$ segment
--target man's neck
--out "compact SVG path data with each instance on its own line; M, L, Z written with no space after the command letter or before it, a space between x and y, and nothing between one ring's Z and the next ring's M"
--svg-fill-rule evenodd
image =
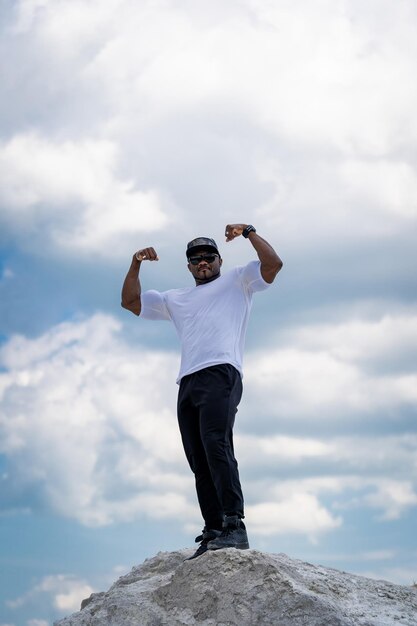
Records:
M220 271L219 273L207 279L195 279L196 285L197 286L203 285L211 282L220 277Z

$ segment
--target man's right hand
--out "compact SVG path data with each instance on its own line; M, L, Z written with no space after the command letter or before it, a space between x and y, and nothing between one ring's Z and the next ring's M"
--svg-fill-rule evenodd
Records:
M158 255L153 247L146 247L148 248L141 249L137 251L134 255L137 261L141 262L145 260L154 261L158 261L159 259Z

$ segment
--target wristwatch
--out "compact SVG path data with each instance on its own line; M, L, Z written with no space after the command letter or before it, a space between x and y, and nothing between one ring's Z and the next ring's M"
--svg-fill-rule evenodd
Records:
M256 230L254 226L253 225L249 225L243 230L242 235L244 238L248 238L250 232L255 232L256 234Z

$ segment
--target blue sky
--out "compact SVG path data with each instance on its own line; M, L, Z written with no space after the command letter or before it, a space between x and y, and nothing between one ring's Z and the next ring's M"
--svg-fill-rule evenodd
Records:
M110 585L115 578L158 551L192 546L201 525L192 479L181 448L175 414L179 355L176 335L170 324L142 321L120 308L120 288L134 250L149 245L156 247L161 261L143 266L143 287L164 289L192 284L185 263L185 243L197 235L213 236L221 247L225 270L255 258L249 242L240 238L225 245L223 228L227 222L253 223L283 258L284 268L272 288L256 297L248 331L243 398L236 423L236 447L246 501L247 526L252 547L404 584L416 582L417 439L416 164L416 4L411 0L319 0L145 1L123 0L20 0L1 4L0 191L0 415L1 543L0 626L52 626L53 620L77 610L81 599Z

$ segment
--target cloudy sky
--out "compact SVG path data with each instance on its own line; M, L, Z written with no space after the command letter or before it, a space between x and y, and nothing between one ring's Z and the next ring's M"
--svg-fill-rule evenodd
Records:
M224 270L255 258L250 243L240 238L225 245L223 228L227 222L252 222L283 258L284 267L273 287L256 296L247 339L243 398L236 425L236 447L246 501L247 523L252 547L404 584L417 581L416 513L417 509L417 303L416 299L417 135L417 6L412 0L57 0L5 0L1 3L0 84L0 415L1 545L0 626L52 626L53 620L77 610L81 599L110 585L120 575L158 551L190 547L202 527L192 479L181 448L175 414L178 343L170 323L142 321L120 307L120 288L134 250L152 244L161 261L143 266L143 286L160 290L192 284L185 263L185 243L196 235L214 236L222 250Z

